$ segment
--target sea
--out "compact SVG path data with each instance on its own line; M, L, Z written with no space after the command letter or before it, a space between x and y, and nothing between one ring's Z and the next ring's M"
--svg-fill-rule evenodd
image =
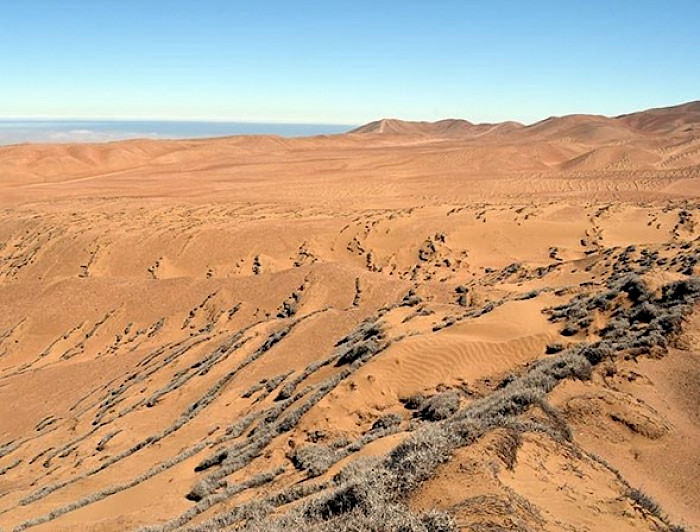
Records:
M238 135L259 135L268 134L293 137L343 133L353 129L356 125L281 123L206 121L155 121L135 120L129 121L117 120L19 120L0 119L0 145L8 145L26 143L81 143L104 142L137 138L162 139L205 138Z

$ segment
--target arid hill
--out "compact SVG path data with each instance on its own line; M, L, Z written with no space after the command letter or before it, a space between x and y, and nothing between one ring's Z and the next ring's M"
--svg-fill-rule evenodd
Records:
M461 119L447 119L434 122L418 122L393 119L383 119L366 124L355 129L349 133L368 134L388 134L469 137L502 134L507 131L513 139L527 139L540 138L544 135L559 139L566 138L573 134L574 138L593 141L603 141L615 139L628 140L636 134L660 134L697 132L700 122L700 100L672 107L653 109L615 117L607 117L599 115L571 115L559 117L551 117L528 126L513 121L476 124Z
M649 110L616 117L616 120L623 122L633 128L640 131L650 133L665 133L677 131L681 131L686 132L693 131L697 132L700 122L700 101L695 101L673 107L653 109Z
M477 125L457 120L433 124L378 121L349 134L291 139L257 136L178 141L135 140L103 144L23 145L0 148L0 525L4 530L71 531L177 530L314 531L671 531L700 530L700 416L700 224L700 147L698 103L613 118L580 115L550 119L528 126L512 123Z

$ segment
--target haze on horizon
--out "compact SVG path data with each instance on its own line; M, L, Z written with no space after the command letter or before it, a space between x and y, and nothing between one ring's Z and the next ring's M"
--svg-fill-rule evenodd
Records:
M700 4L691 1L610 3L597 0L579 6L544 0L533 5L512 1L484 2L397 2L342 1L330 3L266 1L254 6L243 2L203 1L100 2L39 0L31 2L7 1L0 19L0 45L3 49L0 118L81 118L202 119L357 124L388 116L416 121L456 117L478 122L512 120L530 123L556 114L585 113L612 115L698 99L700 51L696 22L700 17Z

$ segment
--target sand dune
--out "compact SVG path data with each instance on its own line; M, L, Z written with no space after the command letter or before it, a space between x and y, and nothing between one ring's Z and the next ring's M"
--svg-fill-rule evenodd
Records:
M700 158L698 102L612 118L582 115L549 119L533 125L378 121L349 134L291 139L269 136L177 141L135 140L93 145L25 145L0 148L0 526L7 530L89 531L158 530L330 530L352 522L359 530L411 524L409 530L488 530L699 530L698 498L700 331L698 317L700 245Z

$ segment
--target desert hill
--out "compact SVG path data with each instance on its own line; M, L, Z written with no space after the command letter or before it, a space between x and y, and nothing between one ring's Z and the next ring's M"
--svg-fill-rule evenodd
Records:
M178 530L313 531L373 530L439 532L470 531L699 530L700 382L700 150L697 103L613 118L579 115L545 120L535 125L380 122L349 134L290 139L258 136L176 141L135 140L86 145L23 145L0 148L0 527L5 530L70 531Z
M690 128L696 131L700 122L700 101L696 101L672 107L652 109L645 111L615 117L617 121L621 121L638 130L650 133L662 133Z
M504 131L508 132L510 139L517 140L567 139L585 142L625 141L636 138L641 134L659 134L690 133L697 128L700 121L700 102L691 102L677 106L653 109L614 117L581 114L551 117L527 126L514 122L476 124L460 119L447 119L434 122L418 122L393 119L384 119L368 123L349 132L356 134L415 135L465 138L479 136L502 136Z

